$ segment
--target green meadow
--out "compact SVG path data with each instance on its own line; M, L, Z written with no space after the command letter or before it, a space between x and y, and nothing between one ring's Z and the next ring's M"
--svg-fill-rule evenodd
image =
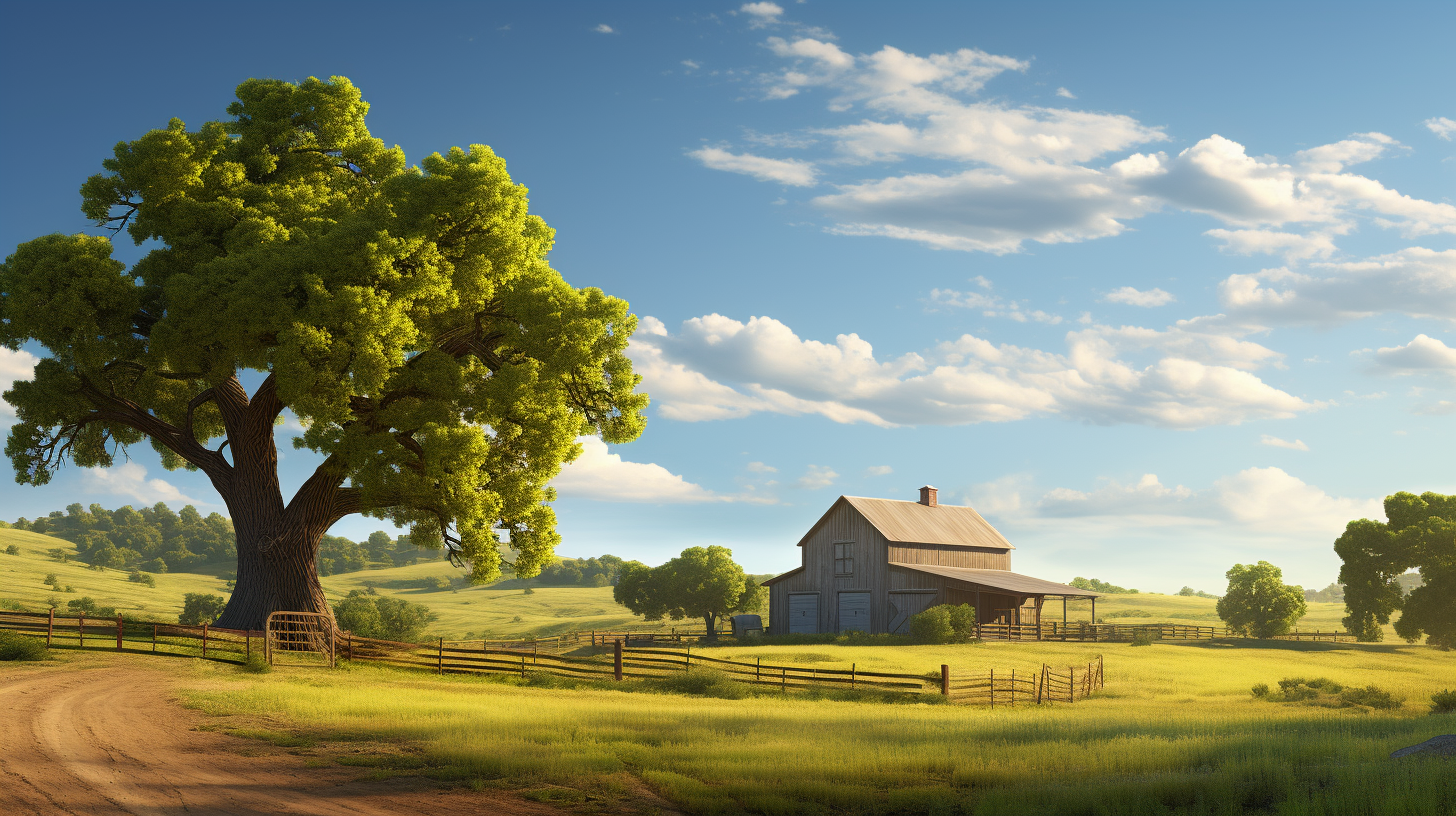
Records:
M421 773L459 784L509 786L540 798L592 808L627 797L632 775L688 813L1238 814L1433 814L1456 809L1450 762L1425 759L1391 761L1389 752L1456 729L1456 714L1430 714L1429 695L1456 684L1456 655L1421 646L1234 641L1146 646L1028 643L926 647L856 646L723 648L721 652L923 671L947 662L955 672L1083 663L1100 652L1106 663L1107 689L1073 705L997 707L859 702L766 691L735 699L666 693L643 684L591 683L568 689L552 678L443 677L356 665L333 672L289 670L251 676L216 667L200 667L185 697L227 729L306 745L317 761L369 767L374 774ZM1376 685L1404 701L1393 711L1256 700L1249 687L1288 677L1326 677L1348 685ZM721 693L723 682L701 684Z

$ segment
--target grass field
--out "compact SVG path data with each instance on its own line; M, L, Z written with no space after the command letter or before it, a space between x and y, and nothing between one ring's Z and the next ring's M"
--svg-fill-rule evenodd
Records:
M534 687L510 681L416 674L357 665L339 672L282 671L259 677L211 667L200 669L187 697L229 729L286 734L325 761L426 773L461 782L564 791L558 801L609 800L623 791L623 774L633 774L680 807L693 813L1127 813L1432 814L1456 810L1450 764L1440 760L1390 761L1389 752L1456 729L1456 715L1429 715L1428 695L1456 683L1456 656L1425 647L1240 641L1229 644L1088 645L1029 643L943 647L766 647L783 658L925 671L945 662L960 670L1080 663L1099 651L1106 659L1107 690L1073 705L987 709L941 705L895 705L821 700L771 693L734 700L585 688ZM1390 712L1256 700L1248 688L1292 676L1326 676L1350 685L1376 685L1405 698L1404 706ZM357 749L383 741L396 750Z
M455 639L482 637L505 638L552 635L570 631L671 628L674 622L648 623L614 601L611 587L536 587L531 595L509 582L489 586L452 589L434 588L437 579L458 579L464 572L442 560L427 560L408 566L367 570L324 577L320 580L331 602L345 597L349 591L373 585L377 593L426 605L439 616L425 634ZM188 591L229 595L224 581L216 575L193 573L157 574L155 589L127 581L125 570L93 570L80 562L58 563L47 556L48 549L61 548L74 554L75 546L67 541L24 531L0 529L0 551L13 542L21 548L20 556L0 555L0 598L18 601L28 609L43 610L53 598L63 610L68 599L89 595L103 606L115 606L121 613L174 622ZM1097 602L1097 614L1103 621L1129 624L1162 622L1221 627L1213 599L1141 593L1105 596ZM1297 624L1301 630L1340 630L1345 610L1341 603L1309 603L1308 614ZM42 582L47 573L55 573L63 586L72 585L76 594L51 592ZM1090 606L1087 602L1072 602L1068 608L1069 620L1089 620ZM1061 604L1049 601L1043 613L1050 619L1061 619ZM700 628L700 621L679 621L679 628ZM1134 610L1148 612L1150 617L1117 615ZM1386 626L1386 641L1397 640L1392 627Z
M529 596L522 588L468 587L458 590L433 588L434 579L458 579L464 572L440 559L413 565L333 575L320 579L327 595L333 602L371 583L379 594L398 597L430 607L439 617L426 634L451 638L545 636L562 632L593 629L656 628L613 601L611 587L537 587ZM197 573L155 574L155 589L127 580L128 571L109 569L95 570L76 560L61 564L47 555L51 549L60 548L74 556L75 545L64 540L25 531L0 528L0 599L15 601L27 610L42 611L54 600L63 613L69 600L87 596L128 616L176 622L185 593L210 593L229 596L225 581L217 575ZM70 585L76 592L54 592L42 580L53 572L62 586ZM12 543L20 548L20 555L6 555L2 551Z

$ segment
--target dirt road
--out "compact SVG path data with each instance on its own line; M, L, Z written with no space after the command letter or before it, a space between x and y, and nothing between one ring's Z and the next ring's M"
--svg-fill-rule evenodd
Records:
M62 666L0 668L0 814L82 814L89 816L120 814L315 814L322 816L373 816L385 814L561 814L559 809L501 791L444 790L425 779L358 782L359 769L306 766L307 758L214 732L195 729L206 718L173 702L175 680L161 666L119 656L96 667Z

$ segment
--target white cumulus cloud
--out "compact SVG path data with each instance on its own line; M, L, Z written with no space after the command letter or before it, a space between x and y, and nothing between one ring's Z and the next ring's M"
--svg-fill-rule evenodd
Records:
M879 465L875 466L866 467L865 474L869 476L881 476L893 473L893 468L888 465Z
M1434 117L1423 122L1424 126L1438 137L1444 140L1451 141L1456 131L1456 121L1446 117Z
M0 345L0 393L10 389L16 380L29 380L33 375L34 367L39 361L38 357L24 350L11 350ZM14 408L7 402L0 400L0 417L15 417Z
M654 463L631 462L609 451L608 447L599 437L589 436L577 439L583 450L574 461L565 465L551 484L563 496L603 501L645 503L690 503L752 501L762 502L773 500L715 493L687 480Z
M1376 350L1375 364L1380 368L1395 373L1433 372L1446 374L1456 377L1456 349L1448 346L1440 340L1420 333L1408 345L1383 348Z
M1456 320L1456 250L1438 251L1414 246L1391 254L1342 263L1315 262L1303 271L1283 267L1250 274L1233 274L1220 283L1219 293L1222 303L1232 314L1273 323L1340 323L1389 311L1410 316Z
M772 181L791 186L811 186L815 184L816 171L812 163L791 159L775 159L749 154L735 154L718 147L705 147L688 153L709 168L748 175L762 181Z
M1300 440L1295 440L1291 441L1270 435L1264 433L1259 441L1261 445L1308 452L1309 448L1308 445Z
M1320 407L1266 384L1251 372L1280 359L1276 352L1239 336L1247 330L1214 320L1183 321L1164 330L1096 325L1067 333L1064 354L990 342L968 334L930 350L879 360L871 344L856 334L840 334L830 343L800 338L787 325L766 316L744 322L716 314L685 320L675 335L656 319L645 318L628 351L663 417L684 422L742 417L761 412L822 416L836 422L881 425L953 425L1017 420L1041 414L1105 424L1130 423L1179 428L1238 423L1259 418L1286 418Z
M1176 296L1159 288L1155 288L1148 290L1139 290L1130 286L1123 286L1107 294L1104 299L1107 302L1150 308L1159 307L1175 301Z
M146 467L134 462L126 462L109 468L89 468L84 471L82 486L86 492L103 493L130 497L147 506L160 502L183 505L207 503L186 496L175 486L160 478L146 479Z
M795 482L795 486L805 489L820 489L832 485L840 475L828 466L814 465L810 464L804 474Z
M762 27L778 23L780 18L784 13L784 9L775 2L752 2L744 4L739 8L739 12L749 16L750 26L754 28Z

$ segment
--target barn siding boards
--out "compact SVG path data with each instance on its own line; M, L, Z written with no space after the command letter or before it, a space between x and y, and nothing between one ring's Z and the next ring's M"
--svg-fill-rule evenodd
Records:
M1010 551L1002 549L931 544L894 542L889 544L888 551L889 561L893 563L924 564L965 568L1010 570Z
M979 620L1036 621L1039 598L1046 594L1091 597L1092 593L1010 572L1011 545L972 508L943 505L932 507L913 502L840 496L799 541L801 566L765 582L770 588L770 627L772 632L790 632L790 596L808 592L818 592L815 631L828 633L861 626L862 604L856 596L846 608L839 600L847 593L869 593L868 632L881 633L903 626L907 616L937 603L970 603L976 606ZM835 574L835 544L853 548L853 571L849 574ZM841 608L855 610L850 621L841 620Z

